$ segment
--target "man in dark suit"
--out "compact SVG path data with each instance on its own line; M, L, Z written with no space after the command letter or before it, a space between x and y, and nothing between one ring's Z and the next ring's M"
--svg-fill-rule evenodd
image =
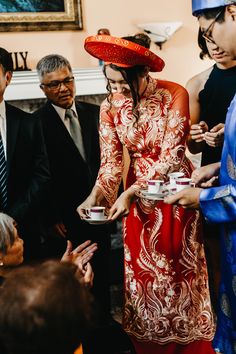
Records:
M88 196L95 182L100 162L100 155L98 129L99 107L90 103L75 102L75 82L70 64L67 59L59 55L47 55L38 62L37 69L41 88L49 101L33 114L41 119L49 161L51 176L51 195L48 204L48 225L54 225L54 229L62 236L72 241L74 247L89 238L94 242L98 242L98 250L93 260L94 280L93 293L101 306L103 313L108 315L110 311L109 276L110 237L107 225L91 225L81 219L76 211L77 206ZM70 124L73 118L81 135L76 137L73 134L73 128ZM61 256L64 246L56 250L55 256ZM69 111L70 117L66 117Z
M24 239L25 259L34 258L40 254L41 238L39 227L40 221L40 206L43 201L43 197L47 188L50 177L47 156L40 121L32 116L32 115L12 106L4 101L4 94L5 90L11 81L13 69L13 64L11 56L4 48L0 48L0 152L0 210L13 217L16 221L22 238Z
M127 348L130 344L128 339L118 323L112 320L110 313L110 293L109 289L110 269L110 254L111 250L110 237L110 225L92 225L81 219L75 210L90 193L95 182L100 164L100 154L98 129L99 119L99 107L90 103L75 102L76 89L71 66L67 59L60 55L47 55L40 60L37 65L37 70L40 82L40 86L48 100L44 106L34 113L42 122L49 161L51 176L51 192L48 217L49 224L53 224L58 233L71 240L74 246L88 239L98 244L98 249L91 262L94 273L94 283L92 292L100 309L100 317L101 323L83 344L84 354L91 354L101 352L105 354L122 353L120 349ZM113 341L110 345L108 337Z

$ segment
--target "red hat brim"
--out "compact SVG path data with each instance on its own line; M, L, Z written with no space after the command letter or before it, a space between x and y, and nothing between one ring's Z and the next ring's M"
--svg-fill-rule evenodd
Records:
M121 67L130 67L138 65L145 65L149 67L151 72L160 72L164 68L165 64L163 60L147 48L122 38L110 36L111 35L98 35L94 36L90 36L85 39L84 47L87 52L93 56L107 63L111 63Z

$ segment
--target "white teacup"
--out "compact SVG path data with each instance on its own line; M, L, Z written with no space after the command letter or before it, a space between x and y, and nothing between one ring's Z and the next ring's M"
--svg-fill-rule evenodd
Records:
M186 188L193 187L196 185L193 183L191 178L188 178L184 177L182 178L177 178L175 182L176 184L176 192L178 192Z
M158 194L162 193L164 184L164 181L162 180L148 180L147 185L148 183L148 191L149 193Z
M184 177L184 173L182 172L173 172L168 174L169 180L170 185L174 187L176 186L176 180L180 178L183 178Z
M86 215L92 219L93 220L104 220L105 218L105 207L101 206L94 206L90 208L87 208L86 211Z

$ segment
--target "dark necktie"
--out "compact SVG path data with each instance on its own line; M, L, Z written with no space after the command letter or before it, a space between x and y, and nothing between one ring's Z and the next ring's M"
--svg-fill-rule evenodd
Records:
M84 160L85 160L85 153L83 145L82 135L81 133L81 129L78 118L75 116L72 109L67 109L65 114L65 118L68 119L69 119L69 124L70 134L81 155Z
M3 143L1 133L0 134L0 210L4 211L6 209L7 203L7 178L6 180L7 174L7 168L5 156L4 151Z

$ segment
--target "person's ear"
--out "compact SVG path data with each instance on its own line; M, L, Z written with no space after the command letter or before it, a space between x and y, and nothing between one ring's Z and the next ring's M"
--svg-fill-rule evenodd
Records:
M39 86L41 90L45 93L45 88L43 84L40 84Z
M11 71L7 71L5 75L6 82L6 86L8 86L10 84L12 77L12 72Z
M233 21L236 21L236 5L230 5L226 6L226 13L227 13L232 17Z

